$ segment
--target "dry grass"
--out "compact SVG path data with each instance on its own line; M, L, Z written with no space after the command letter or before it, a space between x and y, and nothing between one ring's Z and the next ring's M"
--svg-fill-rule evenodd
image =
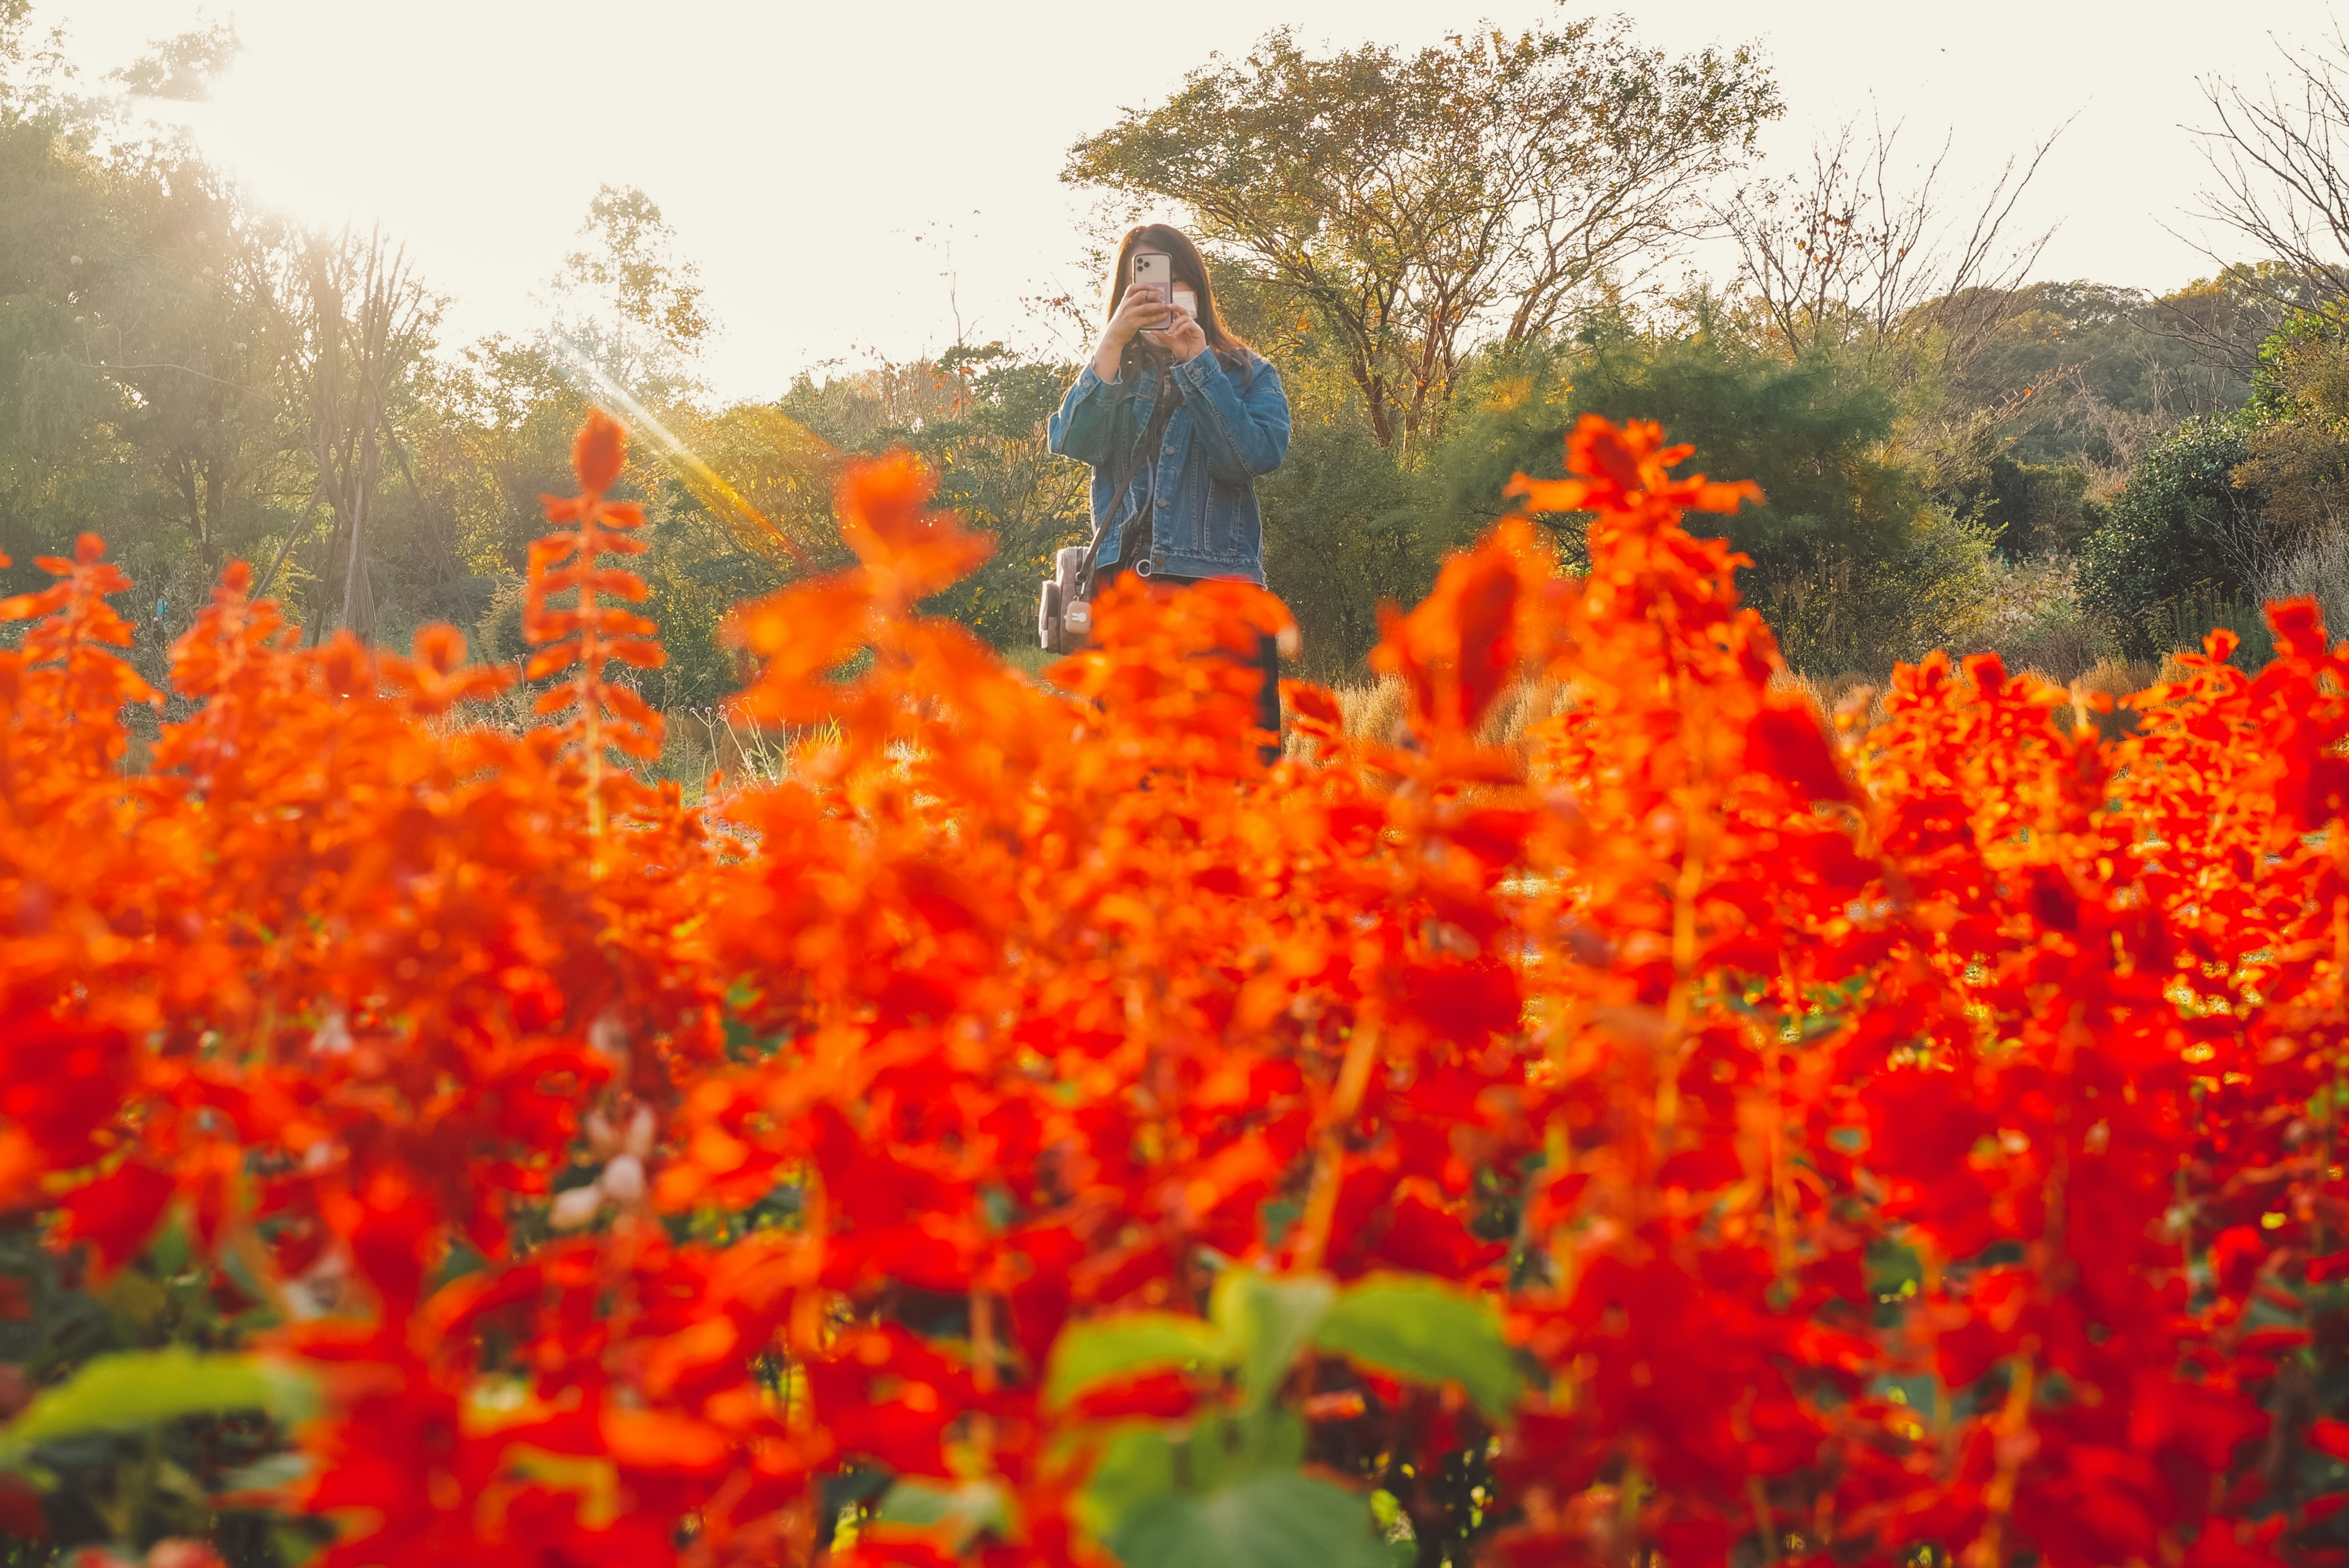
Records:
M730 777L772 784L789 776L799 738L769 732L758 724L728 713L722 707L684 709L668 714L668 733L659 771L685 782L695 776L705 780L711 772L721 771Z
M1847 704L1865 702L1864 727L1872 730L1886 720L1882 679L1854 672L1822 680L1783 669L1772 679L1772 690L1799 691L1828 722ZM2105 657L2064 679L2054 671L2033 666L2016 673L2083 692L2100 692L2120 700L2170 676L2170 668ZM2125 732L2131 723L2126 712L2097 716L2097 723L2109 736ZM2053 711L2056 722L2066 726L2078 722L2075 707L2068 703Z
M1395 677L1385 677L1369 683L1333 687L1347 733L1384 741L1394 741L1404 722L1405 691L1403 682Z
M1333 686L1346 733L1391 742L1407 741L1405 686L1400 679L1389 676L1371 681ZM1565 710L1568 701L1565 689L1550 682L1516 682L1500 696L1485 725L1482 737L1489 743L1505 745L1516 742L1534 722Z
M1853 672L1823 679L1804 674L1790 669L1782 669L1774 674L1769 686L1773 691L1794 691L1806 698L1824 721L1832 723L1836 714L1847 706L1862 707L1865 727L1871 729L1881 723L1885 717L1882 680Z
M2110 640L2109 628L2082 609L2077 598L2075 569L2068 564L2041 559L1995 565L1992 571L1992 591L1979 630L1980 646L1998 650L2010 670L2033 670L2056 684L2067 685L2098 665Z
M2144 690L2168 677L2168 660L2161 668L2141 661L2128 661L2105 657L2067 684L2075 692L2104 693L2118 701ZM2135 729L2135 718L2124 710L2102 714L2089 713L2108 740ZM2058 724L2075 725L2083 716L2075 707L2068 704L2054 711Z
M1843 705L1866 701L1865 718L1869 730L1884 722L1884 681L1871 675L1836 675L1826 680L1793 670L1783 670L1770 679L1773 691L1800 691L1823 716L1832 718ZM2064 680L2056 671L2027 667L2017 674L2080 691L2098 691L2120 699L2152 686L2157 680L2170 680L2170 665L2165 663L2158 670L2148 663L2133 663L2116 659L2101 659ZM2054 711L2059 722L2072 722L2072 708L2068 705Z
M1865 729L1878 727L1886 719L1884 678L1854 671L1823 679L1783 669L1771 680L1772 691L1798 692L1829 723L1839 711L1857 705ZM1392 742L1406 738L1404 687L1400 680L1391 677L1373 681L1333 687L1347 733ZM2059 680L2054 672L2035 668L2020 671L2049 683L2123 699L2172 675L2171 667L2104 658L2075 672L2071 680ZM1520 683L1503 695L1486 726L1485 739L1498 745L1515 742L1538 718L1563 711L1570 700L1564 687ZM2112 714L2098 720L2108 733L2117 733L2128 725L2127 714ZM2054 711L2059 723L2075 722L2071 705Z
M2270 601L2310 594L2318 599L2326 626L2335 639L2349 631L2349 529L2335 524L2313 533L2273 564L2259 585L2259 598Z

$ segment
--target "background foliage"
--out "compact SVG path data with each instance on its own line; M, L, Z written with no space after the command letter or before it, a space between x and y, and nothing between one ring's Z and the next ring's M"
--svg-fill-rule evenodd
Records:
M1553 472L1563 433L1582 412L1661 419L1763 485L1770 502L1733 524L1759 604L1797 666L1818 678L1881 671L1933 646L1997 647L2067 680L2104 656L2158 657L2198 615L2257 629L2250 602L2301 556L2331 548L2338 343L2318 298L2279 260L2230 268L2160 298L2085 282L2038 282L1934 256L1949 194L1907 177L1879 138L1878 208L1853 204L1867 147L1848 132L1810 175L1754 175L1752 134L1783 108L1764 62L1749 50L1652 51L1619 26L1565 22L1523 36L1319 55L1277 34L1249 60L1206 66L1167 104L1139 109L1072 151L1066 175L1102 195L1105 218L1145 203L1192 208L1237 327L1278 361L1297 408L1291 461L1263 484L1271 580L1299 617L1306 673L1361 680L1381 601L1423 595L1443 556L1489 524L1508 473ZM0 42L0 174L9 300L0 347L0 540L21 563L93 527L107 531L156 629L177 633L225 560L249 558L313 641L343 624L397 648L425 620L454 621L481 655L512 656L536 497L561 482L567 435L599 387L619 386L791 540L787 547L683 466L643 487L658 565L647 580L673 658L644 679L647 699L673 712L709 711L739 674L719 625L728 605L845 556L829 497L844 458L908 444L937 470L946 498L999 536L999 554L938 606L1007 650L1026 644L1041 563L1086 529L1081 474L1044 452L1040 427L1074 369L1053 356L967 342L907 362L809 370L772 402L720 403L696 379L697 354L715 325L657 203L642 191L605 189L550 273L543 329L465 345L439 342L439 302L386 237L302 235L260 216L186 144L141 127L135 93L194 94L235 48L224 28L170 40L101 93L60 72L13 4ZM1749 269L1717 288L1666 285L1677 233L1710 221L1743 236ZM1768 260L1801 220L1844 237L1781 299ZM1089 302L1040 306L1071 348L1091 329ZM1915 243L1907 275L1880 278L1887 235ZM1340 164L1376 173L1368 185L1328 177ZM1323 100L1380 108L1330 119ZM1748 180L1725 204L1712 179Z

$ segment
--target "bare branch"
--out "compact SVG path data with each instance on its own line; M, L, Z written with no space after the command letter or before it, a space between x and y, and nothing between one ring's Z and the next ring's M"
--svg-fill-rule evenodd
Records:
M2349 297L2349 180L2334 161L2336 140L2349 134L2349 41L2337 25L2330 39L2311 50L2276 43L2285 71L2258 92L2215 75L2199 84L2215 123L2197 130L2214 184L2199 192L2199 215L2250 242L2256 262L2272 259L2281 267L2243 271L2240 285L2285 311ZM2224 270L2234 259L2199 245Z
M1796 356L1830 343L1850 344L1872 356L1895 348L1909 348L1937 333L1941 364L1959 368L1979 352L2015 307L2014 292L2028 276L2053 232L2052 228L2012 243L2006 238L2021 200L2068 120L2022 157L2011 158L1962 228L1940 223L1943 176L1954 136L1949 135L1910 183L1896 176L1895 152L1903 126L1876 120L1864 144L1853 121L1814 146L1809 173L1740 192L1717 215L1739 245L1741 278L1785 352Z

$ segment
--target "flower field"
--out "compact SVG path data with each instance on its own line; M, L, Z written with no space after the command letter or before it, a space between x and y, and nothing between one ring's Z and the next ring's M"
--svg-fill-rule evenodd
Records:
M1701 524L1755 493L1690 479L1655 427L1583 421L1563 482L1517 481L1521 508L1387 628L1375 662L1410 692L1408 735L1349 736L1328 691L1288 689L1303 753L1258 762L1249 652L1287 614L1253 587L1112 592L1097 644L1035 684L920 604L986 557L908 457L852 471L838 509L860 565L740 608L748 717L811 732L786 780L683 795L633 774L661 726L616 669L656 664L617 425L595 415L578 438L578 497L550 502L525 618L542 725L519 735L464 717L518 672L470 667L446 628L400 659L344 638L305 649L234 567L173 654L173 689L196 706L133 765L124 706L150 702L97 539L0 615L29 626L0 660L0 1345L32 1345L0 1428L0 1516L22 1561L441 1565L1024 1564L1335 1568L1401 1563L2212 1568L2349 1563L2349 669L2304 600L2272 608L2278 658L2254 677L2228 665L2229 634L2127 709L1939 655L1897 674L1872 733L1770 688L1779 656ZM1557 573L1532 514L1588 514L1590 572ZM1479 738L1523 682L1557 696L1507 745ZM112 1327L104 1346L31 1334L81 1303Z

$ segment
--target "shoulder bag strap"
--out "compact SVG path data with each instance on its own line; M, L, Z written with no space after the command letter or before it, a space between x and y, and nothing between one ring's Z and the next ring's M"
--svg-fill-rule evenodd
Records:
M1115 509L1123 500L1143 462L1150 459L1177 401L1170 370L1163 370L1152 414L1128 453L1112 492L1112 509L1095 530L1078 576L1079 597L1089 599L1092 596L1098 555L1115 519Z

